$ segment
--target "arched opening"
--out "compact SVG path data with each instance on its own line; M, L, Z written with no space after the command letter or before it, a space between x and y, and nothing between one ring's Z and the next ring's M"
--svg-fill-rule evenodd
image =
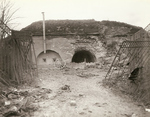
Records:
M37 65L52 65L61 64L62 59L61 59L60 55L56 52L51 50L46 50L46 53L42 52L38 55L37 60Z
M78 63L85 62L95 62L96 60L95 54L94 56L90 51L85 50L81 50L79 51L78 51L73 55L72 62Z

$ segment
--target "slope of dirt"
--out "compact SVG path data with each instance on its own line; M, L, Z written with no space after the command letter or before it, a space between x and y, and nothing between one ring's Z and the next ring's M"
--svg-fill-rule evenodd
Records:
M45 70L39 70L39 80L38 84L40 87L47 88L52 90L52 92L49 96L48 100L45 100L41 102L39 102L38 106L39 108L37 112L34 112L33 116L36 117L82 117L80 116L87 117L136 117L148 117L148 113L144 112L144 108L141 106L139 106L131 100L128 96L121 94L120 93L121 96L115 94L109 89L103 87L102 82L106 73L106 72L101 69L98 69L90 68L85 70L81 69L76 69L78 70L73 69L61 70L56 69L52 70L49 69ZM85 75L80 75L80 74L84 74Z
M115 93L109 88L104 87L102 81L104 79L107 70L94 68L79 69L69 68L65 68L63 69L39 69L39 76L36 80L33 87L21 87L15 90L18 97L13 97L17 95L9 92L6 96L10 99L5 101L5 107L0 105L0 114L6 115L3 117L10 117L10 110L16 113L17 108L19 109L18 113L20 114L19 117L149 117L150 113L145 111L144 108L136 103L128 96L121 93ZM17 117L16 115L12 117Z

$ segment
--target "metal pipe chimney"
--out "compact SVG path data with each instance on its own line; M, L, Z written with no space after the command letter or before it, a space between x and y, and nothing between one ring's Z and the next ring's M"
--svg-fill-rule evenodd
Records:
M45 32L45 19L44 12L42 12L43 18L43 39L44 49L44 53L46 53L46 45Z

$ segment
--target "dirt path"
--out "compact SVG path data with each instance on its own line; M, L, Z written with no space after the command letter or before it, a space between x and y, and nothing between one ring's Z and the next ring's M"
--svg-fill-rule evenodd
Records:
M36 111L31 115L34 117L149 117L148 113L144 112L144 110L142 106L137 106L128 96L124 95L123 94L119 95L114 94L111 90L104 87L103 88L102 81L106 73L106 72L101 69L96 69L90 68L86 70L80 70L82 69L77 70L73 69L60 70L54 69L56 70L39 70L39 74L38 85L43 88L47 88L52 90L52 93L49 94L46 100L45 100L38 102L38 111Z

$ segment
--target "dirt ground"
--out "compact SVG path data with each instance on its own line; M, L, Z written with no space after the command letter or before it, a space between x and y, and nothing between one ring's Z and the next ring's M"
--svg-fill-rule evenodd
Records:
M39 69L39 78L37 83L39 87L50 89L53 91L49 94L47 99L42 101L38 103L38 111L33 113L32 112L32 116L37 117L150 117L150 116L149 112L145 112L144 108L143 107L139 105L126 95L120 93L116 93L112 92L110 88L108 88L104 87L102 81L104 78L106 74L106 70L102 69L89 68L87 69L76 69L70 68L72 69L65 69L61 70L57 69Z
M34 83L34 88L32 87L23 87L22 86L21 91L25 90L31 93L30 97L26 97L29 99L26 103L26 109L28 106L27 113L24 115L18 117L150 117L150 112L146 112L144 108L136 102L132 100L129 96L124 94L120 92L115 93L109 88L104 87L102 81L105 77L107 70L103 69L95 68L91 68L83 69L79 68L73 69L75 68L53 69L49 69L45 68L47 69L38 69L39 75L40 76L36 79L36 83ZM36 89L42 89L36 93ZM17 116L12 116L15 117Z

